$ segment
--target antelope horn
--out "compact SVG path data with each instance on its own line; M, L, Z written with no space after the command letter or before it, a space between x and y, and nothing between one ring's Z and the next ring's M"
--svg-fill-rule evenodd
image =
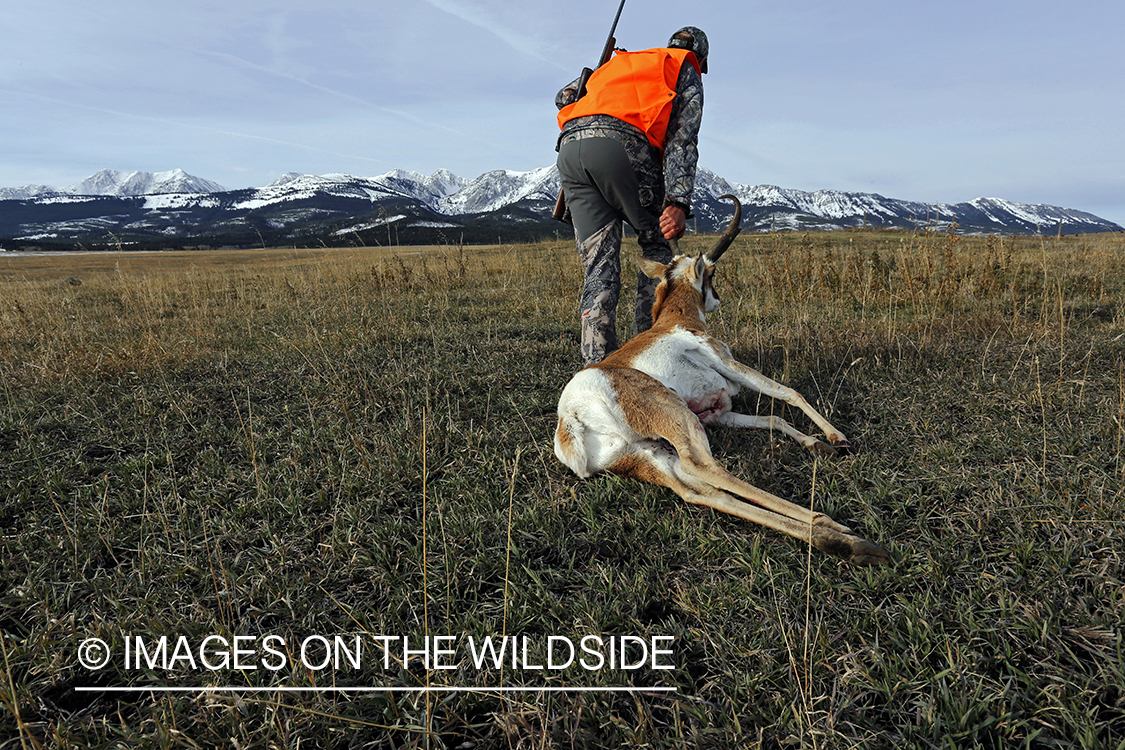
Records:
M734 203L735 209L734 215L724 234L718 240L712 249L706 253L707 259L715 263L719 258L729 247L733 241L740 232L741 228L742 209L740 201L733 195L727 194L719 197L721 199L729 199Z

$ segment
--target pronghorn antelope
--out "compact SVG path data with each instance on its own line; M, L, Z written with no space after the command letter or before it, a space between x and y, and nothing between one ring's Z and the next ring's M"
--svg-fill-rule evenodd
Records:
M777 429L816 453L830 455L850 449L847 439L795 391L734 360L727 346L706 333L706 314L718 310L719 301L713 287L714 264L740 231L741 206L734 196L727 195L735 204L735 215L724 235L708 253L697 258L677 254L668 265L641 258L643 273L659 281L652 311L653 326L601 361L578 372L566 386L559 400L555 455L582 478L605 471L668 487L690 503L705 505L805 540L821 550L860 565L889 564L890 554L827 517L783 500L733 476L713 459L704 428L708 424ZM731 398L744 386L800 408L823 431L828 443L803 434L778 417L748 416L731 412Z

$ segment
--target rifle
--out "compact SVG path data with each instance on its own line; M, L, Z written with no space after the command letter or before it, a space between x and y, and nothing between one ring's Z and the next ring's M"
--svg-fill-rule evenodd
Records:
M600 58L597 67L604 65L612 56L616 42L614 35L626 0L621 0ZM578 81L576 101L585 95L587 83L594 70L584 66ZM566 210L565 198L561 186L552 215L555 219L563 221Z

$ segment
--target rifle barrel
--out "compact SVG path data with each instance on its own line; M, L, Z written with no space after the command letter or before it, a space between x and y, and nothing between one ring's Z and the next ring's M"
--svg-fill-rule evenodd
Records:
M603 48L602 55L599 61L599 66L607 62L615 44L615 32L626 0L621 0L608 36L606 44Z

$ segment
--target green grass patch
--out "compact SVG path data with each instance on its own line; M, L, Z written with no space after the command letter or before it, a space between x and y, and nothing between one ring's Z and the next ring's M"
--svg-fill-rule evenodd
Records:
M741 236L719 265L721 306L711 326L742 361L798 389L862 449L856 456L828 462L762 432L713 430L713 452L732 472L776 494L820 508L893 552L897 563L885 569L853 569L779 534L682 502L668 491L607 476L581 482L555 460L551 445L558 394L577 367L578 261L568 243L509 246L48 256L0 258L0 633L0 747L509 747L1125 748L1123 445L1125 430L1125 240L1116 235L1044 239L842 232ZM549 669L473 664L468 642L526 636L533 665L549 637L671 637L674 669ZM163 638L197 644L210 636L253 639L252 670L124 662L124 649ZM384 659L378 636L449 637L448 669ZM314 669L300 663L299 644L315 634L364 644L362 664ZM114 656L101 670L81 666L81 643L103 638ZM744 394L739 410L781 414L803 428L800 412ZM493 692L500 687L637 688L636 692ZM286 668L268 669L261 638L285 641ZM635 249L629 250L620 336L627 336ZM242 692L151 692L153 687L246 687ZM428 686L458 691L378 692L359 688Z

